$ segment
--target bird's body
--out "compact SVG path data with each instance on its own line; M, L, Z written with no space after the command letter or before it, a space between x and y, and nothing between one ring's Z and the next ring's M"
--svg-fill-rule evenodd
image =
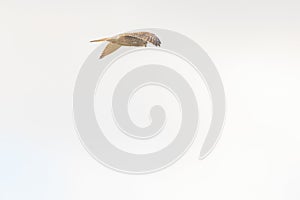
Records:
M118 44L122 46L145 46L147 45L147 41L145 41L141 39L129 36L125 36L121 35L119 36L114 37L111 39L107 41L109 41L113 43Z
M154 34L149 32L137 32L133 33L125 33L117 35L113 37L90 41L92 42L96 42L107 41L109 42L103 51L100 57L101 58L102 58L111 53L115 51L122 46L134 46L139 47L143 46L146 47L148 42L152 43L156 46L160 46L161 42L158 37Z

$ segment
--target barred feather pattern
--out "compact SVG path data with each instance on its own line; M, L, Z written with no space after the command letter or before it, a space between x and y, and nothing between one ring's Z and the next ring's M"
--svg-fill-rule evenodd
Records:
M137 38L146 41L144 42L149 42L156 46L160 46L161 45L161 41L160 40L155 34L148 32L135 32L131 33L126 33L119 35L122 36L129 36Z

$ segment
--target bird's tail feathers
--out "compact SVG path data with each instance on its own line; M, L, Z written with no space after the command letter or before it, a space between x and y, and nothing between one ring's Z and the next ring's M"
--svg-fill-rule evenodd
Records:
M101 38L103 39L99 39L90 41L91 42L100 42L109 40L111 38Z

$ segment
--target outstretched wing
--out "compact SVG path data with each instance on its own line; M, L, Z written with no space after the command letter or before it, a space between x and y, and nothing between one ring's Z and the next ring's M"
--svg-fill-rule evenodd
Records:
M111 43L110 43L108 44L107 45L103 51L100 57L100 59L110 54L115 51L122 46L117 44Z
M160 46L161 42L158 37L154 34L149 32L136 32L132 33L126 33L123 35L133 37L144 40L144 41L149 42L155 45L156 46Z

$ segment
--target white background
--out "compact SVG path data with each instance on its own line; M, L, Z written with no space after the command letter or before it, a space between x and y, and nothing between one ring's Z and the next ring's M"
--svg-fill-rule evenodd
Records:
M0 200L72 199L76 200L113 199L148 200L167 199L214 200L221 199L244 200L251 199L296 200L300 199L300 131L299 125L300 115L300 58L300 5L299 1L254 0L170 1L115 0L103 1L55 1L44 2L35 0L23 1L0 1L0 162ZM202 161L197 160L200 148L196 142L182 159L167 169L154 174L135 176L118 173L103 166L97 162L85 151L74 129L72 110L72 94L76 77L83 62L95 47L89 40L135 29L148 27L170 29L188 36L201 45L216 64L224 83L227 100L227 115L222 137L212 154Z

